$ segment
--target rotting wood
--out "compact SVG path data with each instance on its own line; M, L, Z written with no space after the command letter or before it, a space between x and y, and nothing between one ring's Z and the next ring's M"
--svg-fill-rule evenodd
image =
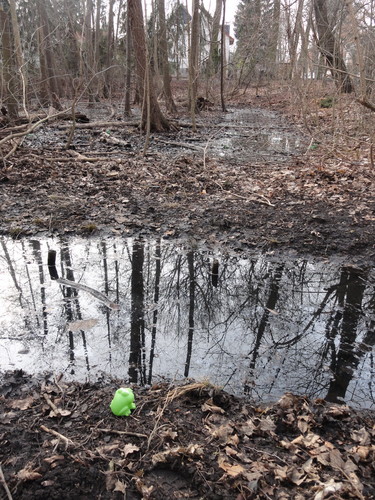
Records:
M131 121L101 121L86 123L77 123L75 128L86 129L92 129L105 127L106 128L122 128L125 126L139 127L139 120L133 120ZM60 124L55 127L60 130L64 130L70 128L72 124Z

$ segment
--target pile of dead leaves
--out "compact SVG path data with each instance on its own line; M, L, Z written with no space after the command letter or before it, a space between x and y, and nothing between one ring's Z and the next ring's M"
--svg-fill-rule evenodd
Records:
M49 380L33 387L23 374L11 374L6 377L2 386L0 428L1 490L2 498L27 499L97 498L156 499L190 498L221 499L301 499L350 498L367 499L375 497L375 422L373 414L306 398L287 394L271 407L257 407L204 383L175 386L164 384L148 388L134 387L137 408L130 417L116 417L109 411L109 404L119 384L114 382L91 385Z

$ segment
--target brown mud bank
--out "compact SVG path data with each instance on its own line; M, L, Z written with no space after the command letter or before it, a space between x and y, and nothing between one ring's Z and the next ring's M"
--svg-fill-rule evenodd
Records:
M0 431L1 438L0 457L3 476L0 484L1 498L28 499L167 499L179 498L236 499L301 499L348 498L369 499L375 496L375 424L373 411L353 411L348 407L286 394L276 404L266 407L255 406L208 384L191 382L186 385L176 386L163 383L149 387L134 387L136 408L129 417L116 417L110 412L109 405L115 391L122 384L113 380L92 385L65 382L52 377L35 382L21 372L13 372L3 376L0 403L1 408Z

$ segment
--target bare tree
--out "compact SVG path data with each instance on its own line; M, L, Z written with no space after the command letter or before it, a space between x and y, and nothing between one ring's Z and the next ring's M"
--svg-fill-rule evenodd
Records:
M330 24L328 17L328 12L326 0L314 0L314 9L317 33L317 41L320 52L325 59L329 68L330 69L340 92L349 93L353 92L354 88L346 67L339 41L336 38L332 27Z
M42 0L38 0L37 5L38 9L40 26L39 31L39 53L44 92L44 99L48 98L48 104L52 104L53 107L58 110L62 110L62 106L59 100L60 91L58 78L56 78L53 53L51 47L52 40L50 26L45 2Z
M198 80L199 45L199 0L193 0L192 9L193 7L193 14L191 24L191 40L190 47L189 70L189 101L194 132L196 129L195 117L197 96Z
M2 51L3 81L3 90L5 98L3 102L6 108L6 111L11 119L14 119L18 117L18 105L16 95L16 75L13 60L13 42L11 30L10 7L7 1L4 1L1 9L0 10L0 27Z
M141 0L128 0L128 14L130 18L130 22L134 52L135 54L137 74L140 93L143 98L142 121L141 126L144 131L149 123L150 130L157 131L170 130L170 124L161 111L152 85L150 85L150 67L147 56L146 38L144 28L143 14Z
M167 110L172 113L175 113L177 110L173 97L171 87L171 80L169 68L168 53L167 39L166 30L165 7L165 0L158 0L159 31L159 41L160 59L163 81L163 88Z
M213 18L212 27L212 31L211 35L209 56L208 67L208 76L213 76L218 72L220 59L219 54L219 41L220 23L222 11L223 0L216 0L216 6Z

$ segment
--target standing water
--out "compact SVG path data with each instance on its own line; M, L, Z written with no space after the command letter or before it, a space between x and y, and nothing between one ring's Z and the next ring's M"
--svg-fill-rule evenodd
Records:
M374 373L375 273L373 268L359 269L334 261L315 261L304 259L278 260L266 255L248 256L188 247L181 243L159 240L74 238L63 240L48 238L15 241L4 237L0 242L0 342L1 370L22 369L33 376L48 372L63 373L67 379L93 381L106 375L141 384L148 384L161 379L206 379L230 392L264 402L275 400L286 391L336 401L344 400L355 407L375 407ZM46 264L55 251L56 267Z

